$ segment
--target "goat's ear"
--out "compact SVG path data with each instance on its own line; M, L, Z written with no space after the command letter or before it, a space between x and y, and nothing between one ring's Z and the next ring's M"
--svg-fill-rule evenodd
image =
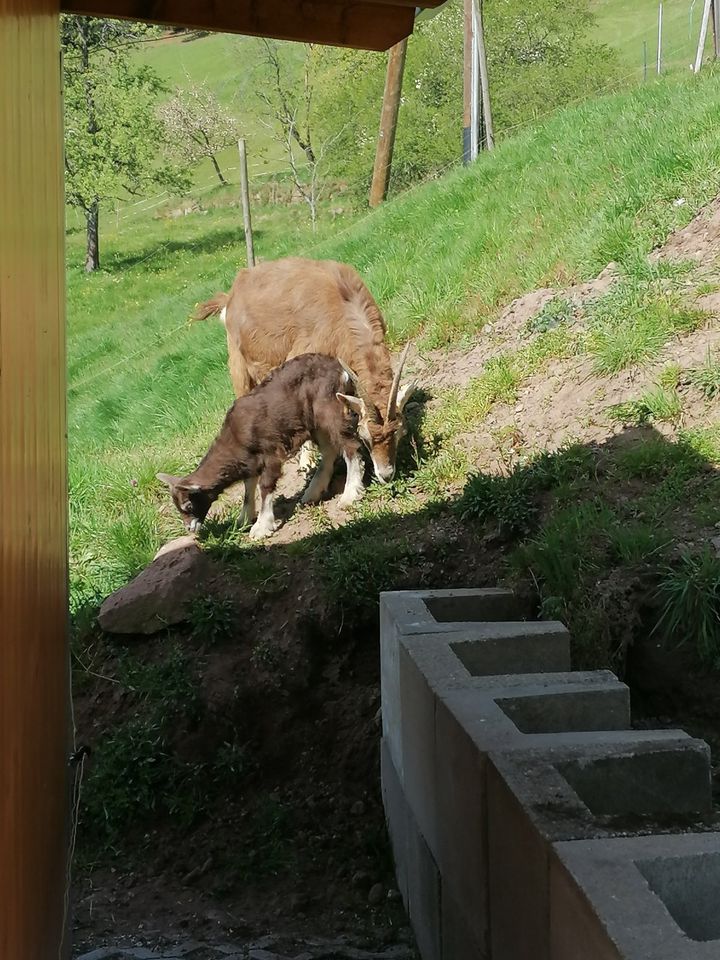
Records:
M364 401L358 397L341 393L336 393L336 397L352 411L362 417L365 415L366 409Z
M171 475L164 473L157 473L156 478L161 482L171 488L177 485L181 479L181 477Z
M414 392L417 386L415 382L411 382L399 388L397 399L397 408L400 413Z

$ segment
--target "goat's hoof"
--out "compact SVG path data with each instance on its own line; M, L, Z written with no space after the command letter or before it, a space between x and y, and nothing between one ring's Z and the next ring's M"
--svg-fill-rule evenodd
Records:
M338 506L342 509L347 509L351 507L362 499L362 493L353 493L349 495L342 495L338 501Z
M323 494L323 491L317 494L306 491L301 498L300 503L304 505L311 504L316 504L321 502Z
M256 522L250 530L248 535L251 540L260 540L272 535L281 526L281 521L277 520L275 522L269 525L265 524L260 525Z

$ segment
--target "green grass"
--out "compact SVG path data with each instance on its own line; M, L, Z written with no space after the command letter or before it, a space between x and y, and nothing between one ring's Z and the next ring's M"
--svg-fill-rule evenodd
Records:
M706 399L710 400L714 399L720 395L720 362L716 359L709 352L703 364L688 371L687 379L690 384L701 392Z
M657 594L662 606L656 629L673 643L679 645L688 641L694 643L703 661L709 666L716 667L720 666L720 559L707 548L697 554L684 553L673 565L664 568L657 590Z
M585 348L593 357L596 372L606 375L614 374L628 367L657 359L662 347L675 335L691 332L703 323L706 318L702 312L684 302L682 292L677 286L677 267L670 269L665 268L648 276L644 269L639 277L630 273L608 293L594 301L589 308L588 327Z
M591 323L597 360L610 370L652 354L665 340L699 322L662 284L673 276L643 277L636 264L672 227L687 222L698 205L714 195L720 167L720 134L715 119L720 99L719 79L709 71L699 78L673 79L573 108L507 142L473 166L416 189L340 230L325 216L315 237L300 205L255 209L256 248L263 259L294 253L334 257L356 265L383 307L393 343L412 336L427 346L455 343L477 332L512 297L561 277L563 282L591 277L614 258L629 277L619 300L600 302ZM238 208L222 206L173 220L154 219L149 212L122 221L105 215L101 227L102 270L89 277L82 272L83 233L71 232L68 238L68 331L72 581L74 609L127 581L179 527L165 492L153 477L158 470L181 473L194 467L219 426L232 395L226 368L225 337L216 321L190 325L185 321L194 303L229 285L245 255ZM552 357L569 355L583 346L565 321L530 336L517 352L494 359L467 391L447 394L437 421L424 424L424 435L443 434L444 462L425 459L417 479L436 495L446 478L454 487L462 483L463 460L448 445L452 434L473 427L496 401L513 403L520 385ZM631 352L620 345L614 311L630 312L638 303L652 315ZM401 501L411 510L414 494L411 484ZM684 207L673 206L677 195L688 198Z
M597 20L595 36L615 49L636 80L641 82L643 74L643 42L647 43L648 73L649 80L655 76L658 32L658 0L595 0L593 7ZM699 1L693 4L688 0L665 0L663 14L663 69L688 70L689 64L694 62L699 33L702 5ZM710 30L705 51L709 57L712 46Z

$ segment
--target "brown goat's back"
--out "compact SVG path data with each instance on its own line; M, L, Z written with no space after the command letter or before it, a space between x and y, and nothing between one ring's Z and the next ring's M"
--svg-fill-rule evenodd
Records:
M237 395L241 396L286 360L305 353L318 353L341 359L356 372L368 391L382 402L392 380L390 357L385 344L386 327L381 312L366 285L351 266L333 261L318 261L300 258L287 258L266 263L238 272L227 302L226 319L230 369Z

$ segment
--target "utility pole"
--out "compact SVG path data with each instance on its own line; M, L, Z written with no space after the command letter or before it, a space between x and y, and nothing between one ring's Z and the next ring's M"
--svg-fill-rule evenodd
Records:
M694 73L699 73L701 68L709 23L713 5L712 0L705 0L696 56L694 66Z
M369 201L370 207L376 207L385 200L389 184L395 140L407 46L407 37L391 48L389 54L375 162Z
M463 163L467 165L472 160L472 143L473 93L473 65L474 61L473 52L473 0L463 0L464 4L463 82Z
M483 9L483 0L473 0L473 25L475 38L482 95L482 115L484 134L484 145L487 150L494 150L494 133L489 88L489 84L484 32Z
M246 242L247 260L247 268L254 267L255 263L251 218L249 192L249 186L247 165L246 142L244 138L238 141L240 164L241 188L244 228Z
M660 75L662 68L662 41L663 19L663 5L662 0L659 4L658 17L658 32L657 55L657 74Z

